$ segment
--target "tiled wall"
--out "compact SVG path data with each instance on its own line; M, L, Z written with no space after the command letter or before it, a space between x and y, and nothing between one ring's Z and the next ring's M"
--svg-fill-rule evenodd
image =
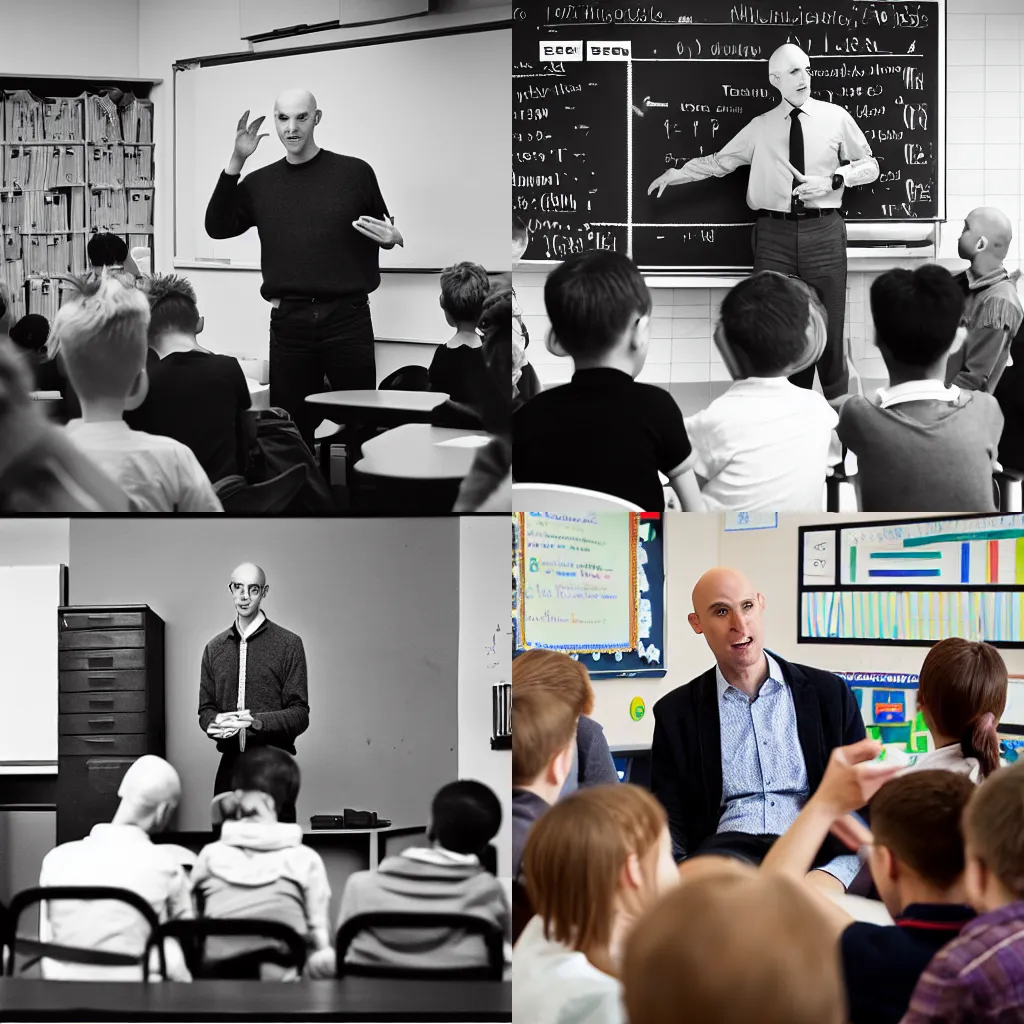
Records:
M948 0L947 95L947 225L943 225L940 257L956 265L956 244L964 215L976 205L994 205L1008 214L1016 231L1006 264L1012 268L1021 266L1020 236L1024 223L1024 0ZM647 364L640 379L660 383L681 383L729 380L711 338L724 289L677 289L656 290L651 345ZM850 272L848 288L846 332L850 355L863 377L885 379L885 370L874 344L867 299L874 273ZM516 275L516 288L531 335L530 358L545 385L565 382L572 374L571 362L550 357L542 343L548 327L543 304L543 275L526 272Z

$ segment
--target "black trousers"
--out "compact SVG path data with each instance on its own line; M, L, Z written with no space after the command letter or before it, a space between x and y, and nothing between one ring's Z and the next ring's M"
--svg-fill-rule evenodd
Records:
M326 375L331 390L375 389L376 385L374 338L369 302L365 295L333 300L283 299L279 307L271 309L270 324L270 405L284 409L291 415L310 451L314 446L314 429L323 417L307 411L305 397L324 391L323 379Z
M793 384L808 389L812 387L816 368L826 400L848 393L849 376L844 343L844 331L847 277L847 235L845 223L839 213L824 217L792 221L759 216L753 232L754 254L754 271L770 270L796 275L819 292L827 312L827 340L825 349L818 363L790 378Z
M778 836L769 834L753 834L729 831L710 836L700 844L693 856L708 855L727 856L753 865L759 866ZM828 836L818 852L812 866L819 867L841 854L851 852L836 837Z
M232 790L231 781L232 772L235 764L241 752L237 748L222 753L221 760L216 773L213 796ZM286 806L278 808L278 821L294 823L296 819L296 807L293 802Z

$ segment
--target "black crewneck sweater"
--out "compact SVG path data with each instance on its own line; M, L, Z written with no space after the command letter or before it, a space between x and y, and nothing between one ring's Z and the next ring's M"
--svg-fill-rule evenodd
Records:
M242 177L221 173L206 212L205 229L212 238L232 238L255 226L261 239L261 266L264 280L260 292L266 299L296 296L326 299L367 294L380 286L379 245L356 231L351 222L364 215L383 218L388 211L372 168L365 161L321 149L309 162L291 165L285 158Z

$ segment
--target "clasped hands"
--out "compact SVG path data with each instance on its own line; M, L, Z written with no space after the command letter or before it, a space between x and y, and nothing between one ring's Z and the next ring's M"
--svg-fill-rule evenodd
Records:
M261 727L259 721L254 719L250 711L245 710L218 713L207 729L207 734L216 739L228 739L235 735L243 728L250 728L257 732Z

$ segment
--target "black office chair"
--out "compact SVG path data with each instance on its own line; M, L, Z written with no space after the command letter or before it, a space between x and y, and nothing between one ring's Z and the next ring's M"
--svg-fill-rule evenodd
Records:
M337 977L353 976L432 980L502 980L504 973L504 933L495 923L470 914L415 912L377 911L355 915L344 922L338 930L335 946ZM414 929L447 928L481 936L487 952L488 965L469 968L414 968L346 963L345 958L353 939L364 930L379 928Z
M151 905L136 892L115 887L95 886L53 886L26 889L14 895L9 909L7 929L10 953L6 966L6 976L13 977L16 956L20 954L31 957L21 968L22 973L44 957L64 962L103 966L140 966L143 981L148 981L148 956L153 936L160 927L159 920ZM143 952L137 954L123 953L69 946L17 936L17 928L21 914L31 905L56 900L82 900L86 901L115 900L132 906L146 921L150 929L150 937ZM158 947L160 975L164 981L168 978L164 948L162 942Z
M261 919L223 918L200 917L195 919L180 919L166 922L151 936L149 944L159 943L162 948L163 939L174 938L180 945L192 978L241 979L259 979L261 965L270 963L286 968L294 967L300 975L305 966L307 952L305 940L289 927L279 922ZM206 940L211 937L258 937L271 940L265 945L223 958L207 957Z
M419 365L408 365L399 368L384 378L378 386L378 390L430 391L429 368Z

